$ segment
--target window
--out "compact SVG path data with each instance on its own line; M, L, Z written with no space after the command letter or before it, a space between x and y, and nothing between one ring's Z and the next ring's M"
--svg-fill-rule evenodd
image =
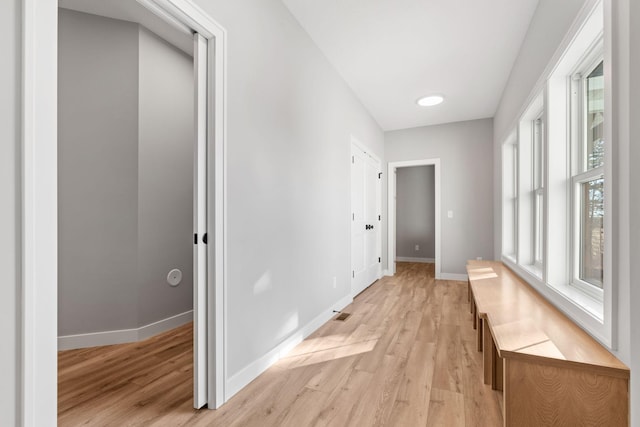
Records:
M604 79L602 54L600 49L596 48L589 58L572 77L572 118L576 130L572 147L573 167L571 180L574 204L574 210L572 215L573 231L573 284L591 295L601 299L604 277L604 182L604 150L605 146L604 133Z
M545 221L545 197L544 184L545 180L544 115L544 99L541 92L531 103L523 115L519 123L517 141L514 156L515 165L513 173L517 174L516 183L516 190L514 196L516 203L515 215L517 251L516 256L512 258L525 270L539 280L543 278L545 252L544 250L546 239L544 227Z
M503 254L515 262L517 250L517 215L518 209L517 178L518 150L516 136L513 134L503 146Z
M612 159L608 155L612 138L610 112L604 106L609 96L610 80L606 77L607 62L603 40L604 26L604 11L602 1L585 5L583 23L574 26L553 62L547 66L548 74L542 76L531 95L530 102L518 118L515 136L507 138L502 148L503 206L503 261L525 280L605 345L612 346L614 337L614 303L617 299L610 266L612 262L610 232L612 225L610 210L616 204L607 198L610 193Z
M533 244L534 264L538 269L542 269L543 261L544 227L544 143L542 113L533 122L531 127L533 135L532 134L533 141L532 145L533 151L532 155L533 165L533 196L533 229L534 235Z

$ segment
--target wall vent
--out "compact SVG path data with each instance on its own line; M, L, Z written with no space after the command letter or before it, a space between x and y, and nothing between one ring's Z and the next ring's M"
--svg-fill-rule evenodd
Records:
M340 313L334 320L340 321L344 321L352 315L349 313Z

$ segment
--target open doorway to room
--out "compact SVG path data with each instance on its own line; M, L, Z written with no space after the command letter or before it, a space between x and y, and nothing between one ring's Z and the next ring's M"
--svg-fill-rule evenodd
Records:
M22 55L24 71L22 96L23 154L22 174L23 206L22 232L23 242L22 269L25 273L22 282L23 298L21 418L29 425L55 425L57 412L58 286L58 270L59 246L66 244L58 232L58 78L58 3L24 0ZM140 0L139 4L152 11L165 23L191 34L194 48L195 138L197 149L193 199L198 220L193 222L197 234L192 249L199 265L194 268L194 305L193 398L189 399L195 407L218 408L224 401L224 345L225 339L224 308L226 225L225 214L226 76L226 31L190 0ZM90 234L83 236L82 245L88 251L101 244L93 234L99 224L93 224ZM101 161L81 167L103 167ZM95 1L97 6L107 6L113 2ZM88 134L79 143L85 143L94 135ZM91 54L100 54L99 49L92 49ZM208 240L207 231L212 235Z
M404 262L423 263L435 265L435 174L433 165L397 168L396 180L396 262ZM434 268L429 270L435 272Z
M206 117L206 101L198 103L198 76L199 47L207 43L187 27L168 24L135 1L60 0L58 12L58 340L59 357L58 396L58 420L61 425L74 425L94 419L112 420L114 398L129 406L152 403L150 389L157 398L172 393L177 400L199 408L207 404L206 347L206 315L199 319L197 305L206 304L206 296L198 293L199 284L206 286L206 128L201 127L195 117Z
M395 162L389 162L388 199L388 216L389 220L388 235L388 249L389 271L391 275L395 274L396 268L396 262L408 262L427 263L433 265L433 274L437 280L440 276L440 159L427 159L415 161Z

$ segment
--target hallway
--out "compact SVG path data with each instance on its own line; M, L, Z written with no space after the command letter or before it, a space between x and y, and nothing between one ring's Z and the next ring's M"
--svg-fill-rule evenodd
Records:
M467 301L466 282L434 281L432 264L398 263L397 276L383 278L364 291L343 311L352 314L344 321L329 321L217 411L192 410L191 324L143 342L91 349L65 351L59 354L59 426L89 425L224 426L487 426L502 426L500 395L482 383L482 356L477 351Z

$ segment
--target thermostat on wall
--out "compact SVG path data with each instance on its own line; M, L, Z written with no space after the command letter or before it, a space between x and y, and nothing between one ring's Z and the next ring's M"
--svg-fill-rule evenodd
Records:
M169 285L174 287L179 285L182 279L182 274L181 270L177 269L174 269L169 272L167 277L167 281Z

